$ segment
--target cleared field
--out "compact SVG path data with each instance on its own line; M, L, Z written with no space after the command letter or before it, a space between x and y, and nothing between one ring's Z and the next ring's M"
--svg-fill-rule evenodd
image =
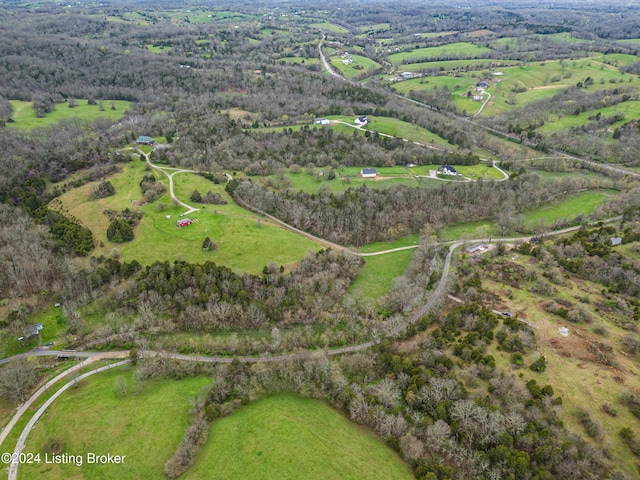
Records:
M406 465L380 440L367 431L357 426L322 402L288 395L278 395L250 404L230 416L217 421L210 428L208 441L199 453L193 466L184 475L185 480L220 478L228 480L238 479L269 480L276 478L302 478L310 480L389 479L409 479L413 477Z
M343 59L339 56L331 56L330 61L331 65L341 74L347 79L351 79L358 75L364 74L371 70L375 70L381 67L379 63L364 56L355 54L351 55L352 62L346 65L343 63Z
M15 122L5 124L11 128L16 128L24 130L30 130L36 127L44 127L58 122L61 120L68 120L75 117L84 120L93 120L97 118L105 118L116 120L121 119L131 107L131 103L127 101L113 100L103 100L103 106L104 110L100 111L100 105L89 105L86 99L81 100L77 100L77 106L73 108L69 108L67 103L57 104L54 110L41 118L37 117L32 107L31 102L13 100L10 102L13 108L13 112L12 117Z
M411 249L382 255L369 257L364 257L365 264L349 289L351 293L364 298L370 298L377 301L390 290L394 279L402 275L409 264L415 250Z
M319 29L334 33L339 33L344 34L349 33L349 30L339 25L333 23L327 22L319 22L315 23L309 24L309 28Z
M553 120L553 117L537 130L541 132L549 133L568 128L578 127L590 123L589 117L593 117L599 113L605 117L612 117L618 114L622 114L625 118L606 127L611 130L629 121L640 117L640 101L635 100L631 100L616 105L593 110L589 110L576 115L566 116Z
M158 54L167 53L171 51L173 47L159 45L161 46L155 46L151 44L147 44L149 45L146 45L147 50L153 53Z
M449 149L453 147L447 140L432 132L424 128L414 124L390 117L368 116L369 123L361 129L366 130L373 130L388 135L413 141L432 145L440 148ZM354 117L343 116L339 115L334 115L325 117L331 120L336 120L352 124L354 121Z
M525 225L530 228L534 228L537 225L548 225L556 221L565 219L570 220L582 214L586 216L592 213L597 206L614 197L616 192L610 191L589 191L573 195L547 206L541 207L529 212L524 213Z
M273 261L284 265L301 260L308 250L319 250L321 246L305 238L277 226L239 207L224 190L224 185L217 185L196 174L182 173L174 176L174 186L176 195L188 203L192 191L197 188L203 196L210 190L219 194L230 203L224 205L198 205L203 209L188 216L198 222L183 228L176 228L176 221L185 208L173 206L167 191L157 202L136 207L133 203L143 199L139 184L145 172L145 162L135 161L124 166L124 171L109 178L116 191L115 196L93 201L88 200L89 184L70 191L58 198L64 207L94 233L98 245L93 255L109 255L114 248L118 248L122 260L131 261L135 259L144 264L148 264L154 261L174 261L178 259L199 263L209 260L236 270L258 273L266 263ZM144 213L139 225L134 229L135 239L129 243L117 244L109 242L105 235L110 221L103 213L105 209L120 211L126 208L139 209ZM202 243L208 235L219 247L213 252L202 251ZM163 203L167 208L158 212L157 203ZM157 178L169 185L164 176L156 173Z
M52 404L30 434L28 443L30 452L51 455L51 451L44 448L54 438L60 439L61 451L70 455L84 455L83 465L45 463L20 465L20 478L33 479L88 478L149 479L164 478L164 463L171 456L182 437L189 421L190 399L196 397L200 389L210 381L205 378L199 378L182 380L147 381L141 393L129 393L123 396L118 395L117 382L123 382L129 392L133 388L131 371L127 369L115 369L88 379L64 393L62 398ZM127 455L124 463L117 465L88 464L85 457L89 451L98 454Z
M493 59L474 59L472 60L448 60L405 64L400 67L401 71L415 72L419 72L423 70L431 70L436 69L443 72L469 70L478 70L487 68L504 68L495 66L504 63Z
M448 60L461 59L471 59L481 57L492 51L490 48L478 46L472 43L464 42L458 42L440 46L415 49L409 52L401 52L392 54L388 56L389 61L395 64L409 63L413 60L432 59Z
M282 62L294 65L298 64L303 65L314 65L319 64L320 60L319 58L306 58L298 56L288 57L281 58L276 61Z

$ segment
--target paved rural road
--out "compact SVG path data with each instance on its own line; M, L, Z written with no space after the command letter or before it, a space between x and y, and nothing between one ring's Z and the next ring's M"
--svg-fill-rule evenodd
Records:
M14 458L19 458L20 454L24 448L26 439L28 435L39 419L49 406L65 391L81 380L90 376L104 371L113 368L126 364L129 360L125 360L110 365L104 366L88 372L69 382L57 391L40 407L24 428L18 440L13 453ZM11 480L16 480L17 478L18 468L19 462L10 463L8 479Z

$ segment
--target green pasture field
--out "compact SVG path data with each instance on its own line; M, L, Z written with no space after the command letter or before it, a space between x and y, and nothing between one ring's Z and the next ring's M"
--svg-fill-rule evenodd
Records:
M601 62L605 63L609 63L613 65L619 67L628 65L636 62L639 60L637 56L633 55L625 54L606 54L602 56ZM599 58L597 55L595 58Z
M483 69L492 69L490 70L505 68L501 66L497 66L504 62L494 59L470 59L468 60L448 60L428 62L405 64L401 66L400 70L410 72L419 72L423 70L439 69L443 72L457 71L477 71Z
M595 82L584 90L589 91L615 88L615 84L624 81L626 85L631 78L633 83L637 85L637 80L634 76L624 75L614 66L601 62L602 56L570 61L551 61L530 63L516 67L507 67L500 69L504 74L496 85L494 98L481 114L485 116L492 116L527 104L540 99L552 97L560 90L573 87L579 82L583 82L589 77ZM515 105L508 105L507 101L511 96L515 101ZM515 93L512 89L525 88L525 92Z
M447 57L456 59L481 57L486 54L492 52L491 48L483 47L467 42L458 42L440 46L415 49L409 52L401 52L392 54L388 56L389 61L396 64L410 63L412 60L438 58Z
M525 224L529 228L534 228L538 225L549 225L556 221L564 219L571 220L581 214L587 216L591 214L597 206L614 197L617 192L600 190L596 191L588 191L565 197L565 198L549 205L543 206L529 212L524 213Z
M171 51L173 47L167 46L155 46L151 44L146 44L146 49L151 52L157 54L167 53Z
M102 242L104 246L97 246L94 255L103 254L109 256L112 249L117 248L123 261L137 260L144 265L157 261L173 261L180 259L191 262L200 263L210 260L238 271L259 273L266 264L272 261L285 265L300 261L309 250L317 250L321 248L318 244L273 224L238 206L224 190L224 185L215 185L199 175L184 173L174 175L174 184L176 196L188 204L196 206L189 198L193 190L198 189L203 196L210 190L219 194L230 203L223 205L197 205L203 210L189 214L189 218L198 222L179 229L175 223L185 208L173 206L168 193L168 179L157 171L154 175L167 185L167 193L156 202L137 207L131 202L143 200L139 184L144 173L145 163L139 160L124 165L122 172L112 176L110 180L116 191L116 195L99 200L89 201L88 196L90 185L86 185L63 194L59 199L69 212L92 230L98 245ZM135 239L129 243L117 244L109 242L106 237L106 231L110 222L103 212L106 208L118 211L128 208L141 210L144 215L139 225L134 229ZM202 243L208 235L219 247L213 252L202 251ZM160 213L157 209L157 202L165 204L167 208Z
M616 114L623 114L624 118L618 122L608 125L607 128L611 130L633 119L640 118L640 101L635 100L632 100L615 105L582 112L577 115L573 115L563 116L554 120L552 116L543 126L538 128L538 132L549 133L569 128L578 127L590 123L589 117L595 116L599 113L605 117L610 117Z
M430 181L431 179L422 177L428 177L431 170L437 170L440 165L435 164L429 165L419 165L411 168L398 165L394 167L376 167L377 172L379 177L386 178L414 178L419 175L421 181ZM497 169L487 166L486 164L480 163L481 164L466 166L455 166L456 170L465 178L475 179L482 178L488 180L497 180L504 177ZM337 170L338 174L343 177L356 178L360 176L361 167L345 167ZM363 179L366 180L381 181L374 179Z
M295 173L285 172L285 174L291 181L291 188L304 191L308 193L318 193L321 188L326 188L333 192L343 192L350 188L357 188L364 185L370 188L382 189L390 187L397 184L401 184L416 187L430 188L435 188L435 183L429 179L400 176L388 178L368 179L360 177L360 170L357 166L353 168L357 168L347 176L343 175L342 169L336 171L336 178L333 180L325 180L317 181L315 177L305 172ZM317 167L316 171L321 169Z
M349 33L349 30L339 25L324 21L326 22L319 22L313 23L308 26L310 28L320 29L325 30L329 32L343 34Z
M396 137L418 142L433 145L445 149L454 148L447 140L432 132L422 127L391 117L368 116L369 122L362 130L372 130ZM326 117L328 119L342 121L355 126L354 121L355 117L340 115L331 115Z
M279 36L291 36L291 32L285 30L270 28L265 28L260 30L261 35L266 36L264 37Z
M65 453L85 456L82 466L71 464L34 464L20 465L20 477L28 479L94 478L145 479L164 478L164 463L173 454L185 431L190 420L190 402L210 380L203 378L193 378L181 380L147 380L141 393L133 393L131 369L119 368L96 375L79 383L78 387L70 389L64 393L62 398L52 404L30 434L28 442L30 452L44 454L43 448L49 438L56 437L60 439ZM100 454L127 455L123 464L102 465L88 464L85 457L89 451ZM124 380L130 393L120 397L116 392L117 378Z
M449 225L444 227L438 231L438 238L442 241L452 241L464 239L484 239L488 240L489 236L493 236L496 232L496 227L493 222L486 220L481 221L467 222Z
M257 401L227 417L216 421L210 428L208 440L197 456L194 464L182 478L187 480L219 478L229 480L239 479L268 480L279 478L304 478L308 480L391 479L409 479L413 477L407 466L383 442L368 431L352 423L345 417L322 402L283 394Z
M475 89L478 79L472 77L468 72L455 77L447 76L433 76L417 78L394 83L391 85L393 89L402 94L408 95L410 91L431 90L437 88L441 89L446 86L454 97L458 96L460 97L468 91Z
M127 111L131 108L131 103L127 101L113 100L104 100L103 105L104 111L100 111L99 105L89 105L86 99L77 100L78 105L73 108L69 108L67 103L56 104L55 109L41 118L37 117L32 107L32 102L19 101L13 100L10 102L13 108L13 112L12 117L15 122L6 124L7 126L24 130L30 130L37 127L45 127L63 120L69 120L75 117L85 120L93 120L97 118L105 118L116 120L122 118ZM111 109L112 102L115 106L115 110Z
M402 275L409 264L415 250L409 249L396 252L363 258L365 263L349 290L353 294L366 298L370 298L377 301L391 289L393 280Z
M342 58L338 56L334 56L330 58L331 65L342 75L347 79L351 79L356 76L366 73L370 70L374 70L380 68L380 64L364 56L352 54L353 63L346 65L343 64ZM355 68L357 67L363 67L361 68Z
M378 23L380 24L367 25L360 28L361 32L366 33L377 33L386 31L390 29L390 23Z

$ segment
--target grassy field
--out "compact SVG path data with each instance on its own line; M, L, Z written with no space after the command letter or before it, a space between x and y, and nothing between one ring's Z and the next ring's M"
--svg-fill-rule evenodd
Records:
M570 115L561 117L554 120L553 117L537 130L541 132L549 133L564 129L582 126L588 124L590 121L589 117L595 116L599 113L605 117L612 117L613 115L620 114L624 115L623 119L607 126L608 129L612 130L632 119L636 119L640 117L640 102L635 99L615 105L601 108L584 112L577 115Z
M497 63L504 63L502 62L497 62L493 59L466 59L462 60L448 60L418 63L406 64L402 65L400 71L417 72L424 70L438 69L442 72L459 71L461 72L468 69L477 70L485 68L489 68Z
M399 166L391 167L377 167L378 178L361 178L360 173L362 167L344 167L336 170L336 179L327 181L324 176L320 177L315 176L318 172L327 170L322 168L315 168L312 174L306 172L292 173L286 170L283 174L291 181L290 188L316 194L322 189L328 189L334 192L341 192L351 188L356 188L362 185L366 185L370 188L387 188L396 184L402 184L414 187L431 188L436 188L440 185L439 181L429 176L430 170L436 170L440 165L422 165L414 167ZM497 170L484 164L480 164L473 166L457 166L456 168L464 177L457 177L456 181L465 178L476 180L480 178L488 180L495 180L503 178L502 174ZM273 174L269 178L274 181L278 174Z
M525 223L528 228L533 228L537 225L549 225L556 221L565 219L570 220L581 214L587 216L591 214L597 206L610 199L616 194L612 191L588 191L574 195L568 196L563 199L546 206L540 207L524 214Z
M244 479L261 480L302 478L306 480L393 479L408 479L413 478L407 466L382 441L321 402L287 395L278 395L250 404L227 418L216 421L210 429L208 441L198 455L195 463L184 476L185 480L220 478L225 480Z
M391 117L368 116L369 122L363 129L366 130L374 130L381 133L417 142L431 145L446 149L452 148L452 146L447 140L432 132L420 126ZM342 121L351 124L354 122L354 117L339 115L330 115L325 118Z
M167 53L171 51L173 47L160 45L161 46L155 46L151 44L146 45L146 47L149 51L156 54Z
M400 52L389 55L388 60L395 64L409 63L413 60L430 59L463 59L467 58L471 59L483 56L492 51L490 48L479 46L471 43L463 42L459 42L435 47L420 48L407 52Z
M493 236L496 230L496 227L492 221L475 221L474 222L470 222L448 225L439 230L438 235L441 241L451 241L463 239L488 239L489 236Z
M85 120L93 120L97 118L106 118L114 120L122 118L127 110L131 108L130 102L117 100L112 101L108 100L103 101L104 110L100 111L100 105L89 105L86 100L77 100L78 105L73 108L69 108L67 103L57 104L54 110L41 118L37 118L31 102L12 100L11 104L13 108L13 123L7 123L6 125L12 128L18 128L24 130L30 130L36 127L44 127L56 123L61 120L66 119L71 119L75 117ZM116 108L112 109L112 104Z
M181 380L147 381L141 393L130 393L120 397L116 392L116 382L123 381L131 391L132 375L127 369L116 369L98 375L80 383L78 387L65 392L60 400L54 402L30 434L27 451L45 453L42 448L51 437L59 438L63 446L62 451L71 455L85 455L90 451L99 454L126 455L125 463L118 465L91 465L84 462L82 466L71 464L45 464L21 465L19 478L36 479L85 478L153 479L164 478L163 468L166 460L171 456L182 437L189 421L190 399L196 397L199 390L210 381L203 378Z
M349 30L339 25L324 21L326 22L319 22L310 24L308 27L314 29L319 29L330 32L344 34L349 33Z
M331 65L342 75L346 78L351 79L358 75L364 74L371 70L377 69L381 67L379 63L364 56L355 54L351 54L353 62L347 65L343 64L343 59L339 56L331 56L330 61Z
M180 229L176 227L176 221L185 208L172 205L168 192L156 202L135 207L133 203L143 199L139 184L144 173L144 161L135 161L125 165L123 171L109 178L116 191L115 196L93 201L88 200L89 184L70 191L58 198L63 206L93 232L98 244L103 243L92 253L110 255L111 250L117 247L123 261L137 260L144 264L160 261L174 261L178 259L199 263L209 260L236 270L259 273L265 264L271 261L286 265L301 260L308 250L318 250L322 246L262 219L238 206L224 190L224 185L216 185L200 176L194 174L182 173L174 176L175 194L188 203L191 192L197 188L203 196L210 190L219 194L230 203L223 205L198 205L203 209L188 216L197 223ZM110 220L102 213L106 209L121 211L126 208L140 209L144 215L141 222L135 229L135 240L124 244L115 244L108 241L105 234ZM202 251L202 243L207 235L217 244L219 248L212 252ZM157 202L166 205L166 209L160 212L157 208ZM156 174L161 181L168 182L162 174Z
M365 264L350 288L350 292L362 297L377 300L388 292L392 286L393 279L402 275L409 264L415 250L411 249L392 253L364 258Z

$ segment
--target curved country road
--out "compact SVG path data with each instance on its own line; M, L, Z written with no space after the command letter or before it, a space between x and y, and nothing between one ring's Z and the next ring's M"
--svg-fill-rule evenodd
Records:
M113 368L126 364L129 360L125 360L113 364L97 368L88 372L69 382L57 391L39 408L24 428L18 440L13 454L14 458L18 458L24 448L27 436L33 428L39 419L46 410L61 394L81 380L90 376L104 371ZM17 478L18 468L19 462L11 462L9 469L8 480L16 480Z

